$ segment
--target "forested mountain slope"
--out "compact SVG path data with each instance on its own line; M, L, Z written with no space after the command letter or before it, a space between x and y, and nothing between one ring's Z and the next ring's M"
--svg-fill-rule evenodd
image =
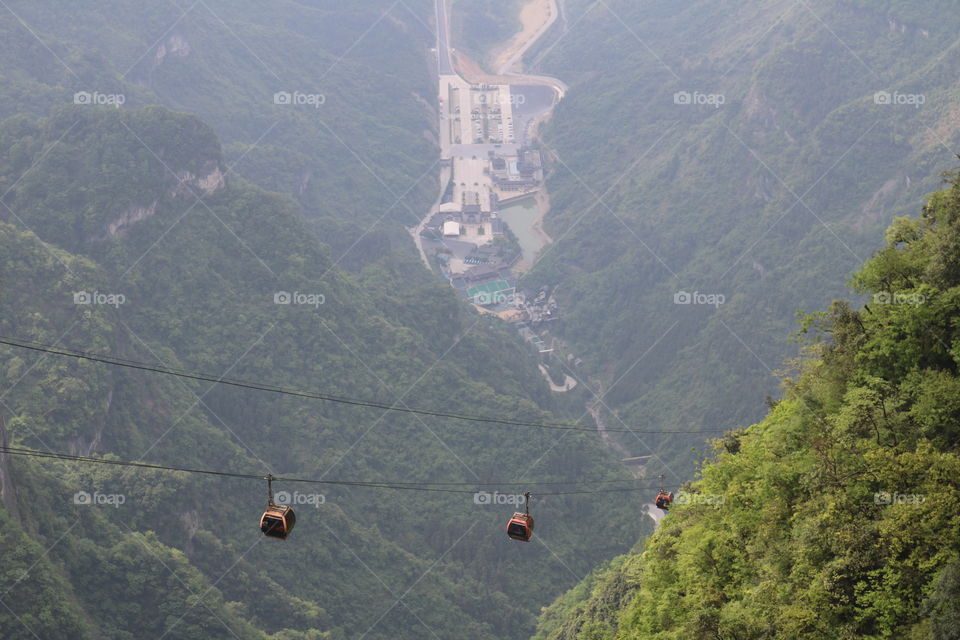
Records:
M551 397L532 353L512 330L458 302L450 288L425 271L402 227L432 199L434 186L416 182L434 163L428 78L429 3L373 3L359 8L326 2L133 6L123 3L13 2L0 15L0 105L0 335L225 376L394 404L533 420L576 418ZM256 526L266 499L266 483L2 457L0 637L9 638L300 638L527 637L539 607L602 560L624 551L649 525L632 493L535 497L537 540L521 548L502 534L512 505L477 505L472 495L345 488L275 487L313 500L300 506L298 527L285 543L264 539ZM259 393L3 347L0 351L0 417L7 441L18 446L206 469L346 480L456 482L626 479L590 435L481 425ZM278 90L326 96L321 106L274 104ZM106 504L75 502L78 492L112 499ZM275 303L282 292L300 295L292 305ZM604 538L591 534L602 518Z
M445 285L430 278L412 255L395 254L388 268L355 277L333 268L328 250L310 235L291 201L254 187L213 180L223 166L216 137L201 121L157 107L138 111L76 106L45 120L9 119L0 130L7 152L0 161L6 205L2 226L0 334L205 372L397 404L542 421L551 402L532 357L515 334L459 304ZM27 637L23 623L42 637L194 637L201 626L224 636L245 628L249 637L284 628L352 637L370 626L368 637L415 637L428 629L482 639L530 631L534 612L553 588L628 545L640 530L636 505L610 516L613 500L603 496L544 497L536 502L542 543L520 550L501 534L506 506L477 505L471 495L325 489L320 507L301 506L299 527L286 543L264 542L256 523L267 492L263 483L98 469L6 458L4 568L11 614L0 616L6 637ZM621 476L588 434L568 434L414 417L171 379L4 348L4 406L8 439L31 448L141 459L180 466L370 481L459 481L613 479ZM76 491L125 496L118 507L74 504ZM317 296L312 304L275 304L278 291ZM608 532L600 544L589 535L591 521L604 517ZM384 300L377 294L403 286L415 295ZM77 292L98 293L93 304L76 304ZM510 578L519 568L527 576L522 584ZM407 600L390 607L409 588Z
M59 105L73 103L76 93L122 97L124 109L156 104L197 115L210 125L225 144L225 164L231 173L296 198L308 219L321 226L327 242L347 266L356 266L396 245L400 224L412 227L436 194L435 95L432 78L433 8L431 0L373 0L347 5L326 0L210 1L187 3L131 3L112 0L83 5L63 0L11 2L0 16L0 116L27 113L49 115Z
M529 59L536 69L561 77L571 87L542 133L551 167L549 186L552 204L545 228L556 241L542 255L527 283L558 283L564 327L558 333L589 366L575 373L606 381L606 403L626 424L665 428L725 428L758 420L765 396L777 393L772 370L793 351L786 340L795 311L822 307L842 292L843 281L871 251L886 219L909 212L918 198L936 188L936 174L954 163L960 132L957 108L960 16L950 2L888 2L684 1L664 3L566 1L566 19ZM626 438L625 445L637 455L658 451L664 462L660 469L674 483L686 476L689 439Z
M886 233L886 244L852 278L856 291L869 295L865 307L836 300L827 311L808 316L802 325L807 347L784 381L784 396L761 422L716 442L716 458L702 466L700 479L686 487L656 533L641 548L600 571L544 613L537 639L852 638L955 639L960 631L960 327L960 181L954 173L950 189L932 195L919 218L898 218Z

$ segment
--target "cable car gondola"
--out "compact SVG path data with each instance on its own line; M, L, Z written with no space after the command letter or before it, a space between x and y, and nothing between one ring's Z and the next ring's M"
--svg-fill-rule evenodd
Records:
M529 505L530 492L524 493L525 501L525 512L515 512L508 522L506 529L507 535L512 539L526 542L530 540L532 536L534 527L534 521L532 517L529 513Z
M260 528L265 536L285 540L294 528L296 521L295 513L291 506L279 505L274 502L272 487L273 475L268 475L268 505L260 520Z
M673 501L673 493L665 491L662 486L663 478L663 474L660 477L661 486L655 500L656 507L664 511L668 510Z
M673 501L673 496L672 492L660 491L657 496L655 501L656 507L666 511L668 510Z

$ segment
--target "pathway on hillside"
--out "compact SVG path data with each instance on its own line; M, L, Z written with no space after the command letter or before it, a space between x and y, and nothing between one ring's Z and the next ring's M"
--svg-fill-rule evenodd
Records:
M602 411L603 405L600 399L604 396L603 386L598 382L596 397L587 404L587 409L596 424L597 431L604 445L623 459L631 458L632 454L620 443L615 440L607 431ZM665 513L653 503L648 503L644 505L646 513L654 522L655 527L658 527ZM635 478L643 478L644 474L642 467L630 466L627 468Z
M575 388L578 384L577 380L565 373L564 385L559 385L555 384L549 373L548 369L543 364L539 364L539 369L542 374L549 384L551 391L556 392L566 392Z

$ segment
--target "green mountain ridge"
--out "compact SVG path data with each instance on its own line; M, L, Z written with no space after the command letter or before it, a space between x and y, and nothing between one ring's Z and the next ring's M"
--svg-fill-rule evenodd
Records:
M895 638L948 640L960 631L960 401L958 313L960 302L960 179L953 173L950 189L932 195L920 218L898 218L886 234L887 243L852 279L856 291L872 295L870 303L857 311L841 300L806 318L801 333L810 336L803 357L792 364L783 397L761 422L715 442L715 459L703 464L698 480L686 486L657 531L631 555L620 558L544 611L536 639L800 638Z
M831 1L816 4L779 2L594 3L569 0L565 18L527 57L527 68L561 77L571 87L541 135L550 163L551 210L545 228L555 240L525 279L530 287L557 283L564 324L553 330L586 365L569 370L573 376L601 381L607 423L709 429L758 424L710 446L697 483L686 484L702 441L694 436L627 436L620 442L633 455L654 454L646 474L664 474L672 488L726 502L677 506L654 537L639 540L632 553L598 569L542 613L537 639L674 638L955 638L958 626L956 450L954 304L949 274L955 261L957 186L932 198L921 223L896 223L887 248L857 273L854 307L872 300L925 300L927 304L868 304L875 315L838 306L815 320L830 335L822 344L800 355L803 375L778 371L799 357L787 338L797 310L822 308L848 293L842 284L874 250L889 218L912 214L960 149L960 127L956 115L956 13L949 3ZM843 343L861 323L869 329L895 316L868 351L885 366L857 361L858 344ZM915 244L902 254L940 264L940 276L898 273L901 241ZM719 306L674 303L681 292L725 296ZM922 504L874 505L873 496L924 495ZM789 378L782 402L774 374Z

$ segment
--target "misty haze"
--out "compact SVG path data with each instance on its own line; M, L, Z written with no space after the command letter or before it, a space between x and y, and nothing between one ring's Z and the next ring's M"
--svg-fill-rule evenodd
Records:
M883 640L960 640L960 78L960 12L947 0L258 0L0 0L0 638L14 640Z

